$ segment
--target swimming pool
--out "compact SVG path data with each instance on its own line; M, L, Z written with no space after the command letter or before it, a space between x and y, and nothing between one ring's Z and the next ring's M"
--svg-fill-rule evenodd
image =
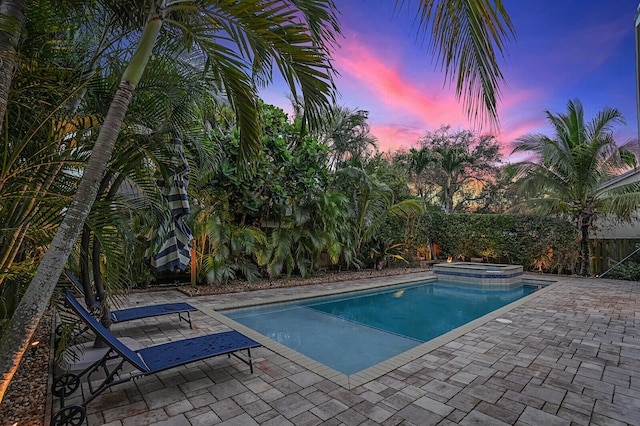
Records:
M505 288L489 288L472 286L438 280L388 287L380 289L286 303L224 311L225 316L256 331L345 375L351 375L384 361L534 292L537 288L523 285L516 285Z

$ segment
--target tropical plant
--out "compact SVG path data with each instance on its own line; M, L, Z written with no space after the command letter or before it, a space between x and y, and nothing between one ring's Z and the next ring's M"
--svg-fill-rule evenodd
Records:
M398 200L390 184L394 179L394 173L389 163L378 154L360 167L353 165L338 170L336 174L336 187L346 195L351 204L350 213L350 228L348 236L353 245L353 249L356 255L354 261L355 267L361 267L368 254L362 251L368 242L377 237L377 233L386 222L389 216L406 217L423 214L424 210L422 201L410 198Z
M334 170L340 167L341 163L349 160L354 161L361 161L368 153L370 149L377 150L376 141L375 137L370 134L370 129L367 121L369 112L361 110L352 110L346 107L333 106L325 118L325 123L319 132L319 140L330 148L329 168Z
M514 180L513 189L525 198L522 202L513 207L513 211L527 210L546 215L554 214L572 219L581 236L580 245L580 275L588 275L590 271L590 252L589 235L598 217L611 215L623 220L630 219L640 200L640 184L636 183L614 188L607 188L603 186L608 180L637 165L636 159L627 146L618 147L613 136L614 125L624 122L621 112L614 108L604 108L590 121L585 121L583 106L579 100L569 100L566 113L556 114L546 111L547 118L553 127L554 135L550 137L542 134L525 135L517 140L513 153L530 153L533 158L513 165L511 172Z
M389 261L394 260L400 261L408 263L406 259L402 255L404 244L393 241L395 240L374 238L369 242L369 256L373 261L373 267L377 270L382 270L383 268Z
M472 131L466 130L452 132L449 126L444 126L434 132L427 132L425 136L420 138L421 150L412 152L411 157L415 164L420 166L421 175L424 182L424 193L437 200L444 211L450 213L474 201L485 186L497 181L498 171L498 164L501 159L499 145L493 136L476 136Z
M52 293L53 289L94 202L130 102L153 51L159 36L167 37L154 52L175 60L177 50L199 52L217 84L216 88L224 92L238 118L241 145L240 158L250 171L250 159L259 151L259 127L257 123L256 82L269 82L274 64L281 71L295 96L301 93L305 101L305 120L315 127L333 92L332 69L328 57L328 46L339 32L333 5L325 2L299 4L298 0L282 1L267 6L264 1L171 2L164 0L152 1L141 33L132 34L128 39L136 47L128 62L99 133L73 201L66 212L64 219L10 322L8 331L2 336L0 362L4 374L0 383L0 396L4 394ZM130 8L129 13L139 16L142 11ZM160 34L166 23L168 32Z
M267 237L259 228L252 226L235 224L228 220L215 215L210 218L208 229L208 241L210 245L202 256L203 271L207 276L207 282L224 283L237 278L242 278L251 281L259 277L260 273L258 267L266 264Z
M321 254L330 241L330 235L326 232L314 230L313 223L312 211L304 206L296 206L291 215L284 217L277 227L270 232L270 253L267 271L270 277L278 277L285 271L287 278L296 270L301 276L306 277L317 268Z

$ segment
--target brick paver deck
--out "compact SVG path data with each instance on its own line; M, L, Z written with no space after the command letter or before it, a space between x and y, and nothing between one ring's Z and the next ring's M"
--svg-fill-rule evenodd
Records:
M232 358L217 357L118 386L95 400L88 407L90 425L297 425L449 425L453 424L524 425L640 425L640 287L638 283L609 280L558 278L559 284L544 290L536 297L500 313L500 317L513 322L507 323L486 319L442 340L435 346L409 356L396 367L371 380L357 379L358 385L328 378L332 376L282 354L267 341L265 347L254 350L255 372L250 374L247 366ZM177 292L162 292L132 295L129 300L146 304L185 300L202 310L193 314L194 331L175 318L163 317L116 325L112 329L120 335L134 338L147 345L228 329L213 310L245 303L311 295L331 291L396 282L402 278L388 278L287 289L190 298Z

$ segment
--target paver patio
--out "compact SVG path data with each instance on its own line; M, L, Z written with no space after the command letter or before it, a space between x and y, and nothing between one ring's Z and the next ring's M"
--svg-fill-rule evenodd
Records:
M584 279L560 277L557 285L543 290L534 298L498 314L512 323L495 322L495 317L474 324L400 360L397 366L370 380L358 378L355 386L340 379L332 380L330 373L282 352L280 347L262 339L265 346L254 351L255 373L250 374L247 366L232 358L216 357L121 385L99 397L88 406L88 424L93 425L330 425L448 425L452 424L579 425L640 425L640 287L638 283L599 279ZM202 311L192 314L194 330L169 317L153 318L112 326L116 334L136 338L143 346L229 329L214 310L259 301L268 301L399 282L406 276L191 298L175 291L134 294L128 298L131 304L188 301ZM421 279L430 275L412 274L411 279Z

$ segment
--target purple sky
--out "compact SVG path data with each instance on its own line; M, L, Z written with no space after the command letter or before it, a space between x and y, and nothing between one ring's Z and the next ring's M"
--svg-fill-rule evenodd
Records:
M637 138L637 120L635 90L635 55L633 25L638 0L537 0L532 1L508 1L506 6L516 29L516 38L508 43L507 57L501 60L501 68L506 79L498 109L501 127L497 131L486 126L478 131L496 134L506 157L511 151L510 143L516 138L528 133L542 133L552 136L543 111L564 112L568 100L576 98L582 101L588 121L605 106L620 108L628 124L618 127L615 136L620 143ZM344 36L334 54L334 65L340 74L336 82L340 93L339 105L370 111L369 123L382 151L413 147L420 136L443 125L450 125L455 129L469 129L473 128L455 97L454 89L444 84L444 78L427 50L427 43L420 44L413 23L416 0L394 14L395 0L336 0ZM291 111L283 86L276 84L260 93L265 101Z

